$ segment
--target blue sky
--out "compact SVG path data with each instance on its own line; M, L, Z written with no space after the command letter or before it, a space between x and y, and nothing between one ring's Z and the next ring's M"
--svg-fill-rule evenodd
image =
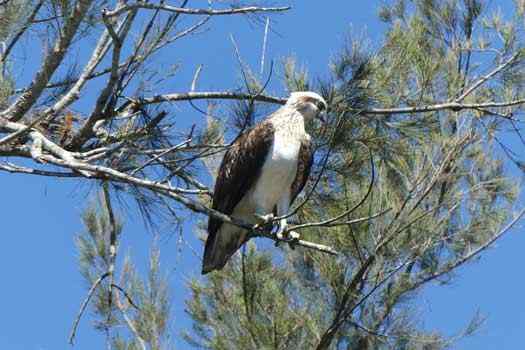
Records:
M0 249L2 284L0 291L0 349L31 349L40 350L69 348L67 339L72 322L87 290L77 269L74 235L82 230L80 215L90 199L90 186L73 180L52 180L43 178L0 173L3 199L0 203L2 218L2 243ZM423 291L414 305L422 326L452 335L466 325L478 308L487 318L486 323L476 335L457 344L459 349L520 349L525 331L525 282L521 279L523 262L521 247L525 246L525 238L518 226L481 257L480 261L460 269L456 279L448 286L431 285ZM292 1L293 11L275 17L268 43L267 62L292 55L311 72L312 77L327 74L329 61L343 45L343 41L349 31L367 34L372 47L381 39L383 28L376 15L380 1L352 2L341 0L330 1L330 6L320 6L318 1ZM263 26L255 26L241 17L213 18L208 26L212 30L178 44L157 59L157 64L182 64L180 70L163 89L171 92L188 90L196 67L200 64L204 65L198 87L202 90L225 89L241 84L241 80L229 36L233 35L246 62L258 72L263 32ZM185 280L199 272L197 260L186 246L180 243L168 223L161 232L167 238L160 241L163 268L167 271L172 289L174 320L171 326L175 336L190 324L183 310L186 296ZM138 266L145 265L149 248L154 238L152 233L146 230L136 211L126 216L121 252L130 254ZM103 347L103 336L92 329L90 315L81 320L74 349L93 349ZM180 126L202 122L202 116L188 109L180 109ZM198 253L202 248L195 241L189 223L183 232ZM30 64L35 58L30 54L35 44L29 39L20 54L26 53ZM272 81L270 91L278 95L284 94L279 81ZM504 11L509 9L511 0L500 1ZM24 77L29 78L32 69L27 68L20 71ZM206 6L207 1L195 0L195 7ZM88 108L88 101L81 101L76 108ZM78 55L82 60L84 54L81 50Z

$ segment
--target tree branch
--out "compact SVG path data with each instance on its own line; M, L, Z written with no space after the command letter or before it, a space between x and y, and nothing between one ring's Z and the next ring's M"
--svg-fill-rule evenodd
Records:
M109 264L108 268L109 280L108 303L109 306L108 311L108 324L111 317L111 310L113 299L113 293L114 277L115 265L117 250L117 226L114 213L112 208L109 191L109 186L107 181L102 184L103 196L105 205L108 216L109 222Z
M5 69L5 64L4 64L8 57L11 51L18 41L29 27L30 27L33 21L44 2L44 0L39 0L35 6L33 10L27 19L26 24L22 26L14 36L7 46L4 51L0 56L0 64L2 67L2 76ZM3 3L7 4L8 0ZM0 5L4 5L1 2Z
M260 236L272 239L277 242L284 242L289 244L293 247L297 245L333 255L338 255L337 251L330 247L324 245L303 240L291 239L293 240L279 239L274 235L269 232L264 231L255 226L224 214L208 207L198 201L180 195L188 191L165 184L153 181L138 178L121 172L114 169L98 165L93 165L73 159L61 159L45 154L39 154L39 159L61 167L69 168L81 174L90 179L102 179L133 184L165 195L180 203L190 210L214 217L225 222L253 231L255 236ZM0 170L8 170L7 168L0 166ZM90 176L85 176L86 172ZM21 170L18 172L26 172Z
M78 0L71 14L66 20L64 27L60 32L60 35L53 48L45 57L41 67L34 78L28 90L23 94L6 110L0 114L3 117L15 121L20 120L24 115L33 105L40 96L45 88L51 77L62 61L75 35L93 0Z
M291 6L281 7L255 7L257 6L227 9L223 10L201 9L193 9L148 3L141 3L132 4L126 5L112 11L107 11L107 16L110 17L117 16L128 11L140 9L160 10L189 15L206 15L210 16L227 15L242 14L264 12L282 12L291 9Z
M145 105L165 102L186 101L190 100L209 99L241 100L249 100L251 99L262 102L266 102L284 105L287 99L260 94L256 96L247 93L222 91L214 91L210 92L190 92L184 93L162 94L156 95L152 97L139 99L132 101L138 105ZM128 106L131 102L127 102L118 109L121 110Z
M488 74L484 76L477 81L462 94L454 101L460 103L463 100L475 90L487 81L500 72L510 65L515 62L520 55L520 52L517 52L509 59L497 67L492 71Z
M109 272L106 272L100 276L92 285L85 299L81 305L79 312L74 322L69 338L69 342L72 346L74 343L74 339L76 335L76 331L81 318L85 310L88 305L90 300L96 289L103 280L109 276Z
M386 108L375 108L362 110L362 114L381 115L400 114L421 113L446 110L460 111L462 110L486 108L500 108L516 106L525 104L525 98L501 102L499 102L469 103L447 102L420 106L408 107Z
M350 109L351 112L366 115L382 115L399 114L422 113L437 111L448 110L456 111L487 108L501 108L517 106L525 104L525 98L499 102L493 101L478 103L468 103L450 102L431 104L419 106L405 107L380 108L358 109ZM248 100L252 99L258 101L284 105L287 99L266 95L260 94L256 96L250 94L238 92L220 91L209 91L207 92L192 92L184 93L162 94L134 100L138 105L144 105L160 103L204 99L244 100ZM132 102L127 102L118 109L122 110Z
M433 280L453 270L467 262L485 250L492 245L495 241L499 239L513 227L525 214L525 208L523 208L506 226L497 233L492 236L489 240L481 245L477 248L453 263L423 279L419 280L416 284L416 288L422 285L431 280Z
M140 345L143 350L147 350L147 346L145 340L141 337L133 323L133 322L129 317L127 313L125 308L120 301L117 293L115 300L116 300L116 305L119 310L122 314L124 320L129 329L137 339ZM133 302L127 293L119 286L115 284L111 284L111 288L115 288L121 291L131 305L138 309L138 308Z

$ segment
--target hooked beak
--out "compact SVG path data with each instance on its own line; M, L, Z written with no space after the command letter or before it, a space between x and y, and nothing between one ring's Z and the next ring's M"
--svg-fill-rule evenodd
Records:
M324 125L326 122L326 117L327 105L324 101L320 101L317 103L317 107L319 112L317 115L317 119L319 119Z
M326 123L326 112L323 111L323 112L318 113L317 118L319 120L324 124Z

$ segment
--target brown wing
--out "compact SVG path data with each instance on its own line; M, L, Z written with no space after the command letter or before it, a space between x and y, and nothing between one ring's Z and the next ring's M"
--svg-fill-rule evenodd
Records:
M298 163L297 168L297 173L294 181L291 188L291 200L290 204L292 204L304 187L308 179L314 159L313 154L313 146L311 141L308 137L308 139L302 142L300 147Z
M254 184L258 178L274 139L274 130L273 126L270 122L266 121L257 125L252 129L240 136L232 145L226 153L220 166L215 186L213 198L212 208L228 215L232 213L235 207L246 193ZM206 244L205 250L222 225L222 221L214 218L210 216L208 224L208 231L209 235Z

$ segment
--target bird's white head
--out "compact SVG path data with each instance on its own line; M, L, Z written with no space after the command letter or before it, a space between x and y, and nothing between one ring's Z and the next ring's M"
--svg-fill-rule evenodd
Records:
M292 92L289 98L286 103L286 107L290 107L295 109L301 113L305 119L311 119L319 117L320 113L327 109L327 104L323 97L318 94L314 92L308 91L300 91L296 92Z

